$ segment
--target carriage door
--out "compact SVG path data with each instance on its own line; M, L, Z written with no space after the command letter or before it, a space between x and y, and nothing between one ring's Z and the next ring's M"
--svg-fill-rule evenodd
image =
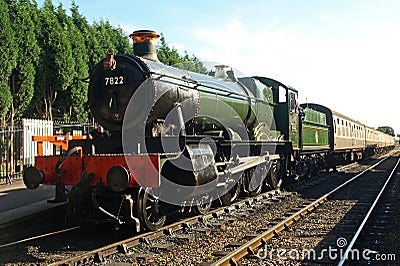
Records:
M300 132L299 123L298 102L297 96L298 96L296 91L288 90L288 97L289 117L289 128L290 140L292 141L293 149L297 149L302 147L299 147L299 136Z

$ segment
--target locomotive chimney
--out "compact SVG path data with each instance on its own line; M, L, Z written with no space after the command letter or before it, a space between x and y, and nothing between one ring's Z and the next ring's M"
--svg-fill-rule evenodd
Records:
M129 35L129 37L133 39L134 45L134 53L135 55L152 61L159 62L158 58L157 57L156 42L160 35L153 31L147 30L138 30Z

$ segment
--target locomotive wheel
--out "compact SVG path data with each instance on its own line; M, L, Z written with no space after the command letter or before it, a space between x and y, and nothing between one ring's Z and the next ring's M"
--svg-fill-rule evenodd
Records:
M252 180L257 178L252 176L255 174L255 169L250 169L245 172L246 177L247 181L246 179L247 186L246 190L248 191L248 195L251 197L254 197L260 194L262 190L264 181L263 183L262 181L255 189L254 187L252 191L250 191L250 183Z
M279 164L277 162L273 162L270 169L269 173L266 179L267 184L270 189L273 190L278 189L280 188L282 184L282 180L280 170Z
M209 194L205 194L198 199L196 201L196 205L194 206L193 207L194 212L198 215L202 215L207 213L210 209L212 204L212 199L210 195Z
M156 230L162 227L166 220L166 214L162 212L164 208L161 206L161 202L159 201L159 197L152 195L153 188L147 187L149 188L140 188L138 195L137 204L136 208L139 219L143 228L150 230Z
M240 178L236 184L226 193L220 197L220 200L223 206L228 206L235 202L239 197L241 191L242 185L242 179L240 176Z

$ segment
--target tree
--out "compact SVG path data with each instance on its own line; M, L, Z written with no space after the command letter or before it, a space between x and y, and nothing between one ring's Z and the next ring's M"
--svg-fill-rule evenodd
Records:
M13 114L10 116L21 117L23 113L27 108L31 101L34 94L34 89L36 70L36 65L39 58L40 48L36 38L36 25L32 18L36 10L31 5L29 1L16 0L18 1L9 1L10 16L15 34L15 44L18 54L15 67L12 72L11 81L11 91L13 95Z
M133 53L133 48L129 43L129 38L120 27L113 26L110 22L102 20L91 24L79 12L78 6L72 1L71 16L67 15L60 3L56 12L51 0L44 0L43 7L39 8L35 0L2 0L0 4L0 51L2 55L2 66L0 70L0 116L3 124L21 116L36 117L51 119L55 118L68 120L72 119L83 121L87 119L88 115L86 104L87 100L87 83L81 81L90 75L92 69L109 53ZM165 64L200 73L206 73L206 69L194 55L190 56L186 52L182 57L175 48L169 46L161 34L158 58Z
M118 53L128 53L132 54L133 52L133 48L130 44L129 41L129 37L123 32L122 28L118 27L116 28L112 27L111 30L111 31L113 34L112 39L113 37L114 41L115 47Z
M376 129L378 130L392 136L395 136L394 129L392 127L388 126L381 126Z
M2 120L4 127L6 123L5 114L11 109L11 114L9 118L11 122L11 131L13 133L14 121L14 114L13 95L15 91L14 87L13 70L15 67L17 62L18 48L15 41L14 29L9 15L11 11L5 2L1 1L0 4L0 37L1 35L0 43L0 51L3 59L2 66L0 69L0 114L3 118ZM11 133L4 142L7 145L4 145L2 151L6 149L8 150L8 156L7 161L13 166L13 144L12 146L14 135L15 134ZM1 154L1 160L3 160L3 154ZM8 6L12 6L10 2ZM8 166L6 163L6 167L8 170Z
M100 20L99 22L95 22L92 28L94 35L96 39L99 43L98 51L100 58L99 57L97 61L98 61L104 58L106 54L111 53L115 54L119 52L118 51L115 44L116 44L114 38L114 30L111 25L108 21Z
M66 35L69 40L73 52L72 56L73 60L73 64L72 81L69 87L61 94L65 97L59 97L58 105L60 110L60 116L63 115L64 120L70 120L87 121L88 114L85 108L85 104L87 101L87 91L88 87L87 83L80 81L88 76L89 69L88 68L88 52L85 44L85 40L81 32L75 25L71 17L68 17L60 2L57 12L58 21L65 31Z
M71 44L66 35L67 25L61 26L54 11L54 7L51 0L45 0L44 6L39 12L39 16L42 30L39 42L42 48L37 78L37 96L43 100L41 102L43 106L38 105L38 110L42 112L44 117L51 120L53 119L53 112L52 107L57 97L58 92L66 90L72 84L73 62L72 51Z
M73 0L71 10L73 23L79 30L84 39L84 43L87 50L88 59L87 63L89 68L89 72L87 77L96 64L105 56L100 53L100 45L95 35L96 29L89 24L86 18L79 13L79 8Z
M12 26L9 15L9 10L7 5L5 1L0 1L0 42L0 53L2 57L2 64L0 68L0 117L4 118L5 114L9 111L12 103L12 94L10 90L9 81L13 68L15 68L17 51L15 43L14 34Z
M171 65L176 65L182 62L182 59L178 52L175 48L170 48L166 42L166 41L164 36L162 32L160 35L159 44L157 50L157 56L160 61L161 62L166 65L173 66Z
M182 57L183 62L180 64L183 65L179 68L194 72L202 74L208 74L207 68L203 65L203 64L195 55L189 56L187 52L185 50L185 54L183 58Z

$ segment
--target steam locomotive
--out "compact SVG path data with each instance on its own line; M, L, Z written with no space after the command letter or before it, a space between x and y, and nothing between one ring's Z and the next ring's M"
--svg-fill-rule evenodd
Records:
M98 134L91 139L69 141L69 150L60 156L36 156L35 165L25 169L23 176L26 187L36 189L40 184L57 186L55 201L68 201L69 210L67 216L83 219L110 219L119 224L133 223L138 231L142 228L152 230L160 228L172 212L189 210L201 214L208 211L213 201L217 200L226 206L235 201L241 193L252 196L259 194L264 189L275 189L291 178L297 179L336 167L337 160L350 160L376 149L391 148L394 144L393 138L317 104L298 105L296 89L266 77L236 77L234 71L220 64L208 76L161 64L157 59L155 43L159 35L152 31L137 31L129 36L134 40L134 54L110 54L95 67L90 79L89 90L89 107L95 119L110 134ZM366 134L367 130L373 131L380 142ZM72 186L69 192L65 193L65 186Z

